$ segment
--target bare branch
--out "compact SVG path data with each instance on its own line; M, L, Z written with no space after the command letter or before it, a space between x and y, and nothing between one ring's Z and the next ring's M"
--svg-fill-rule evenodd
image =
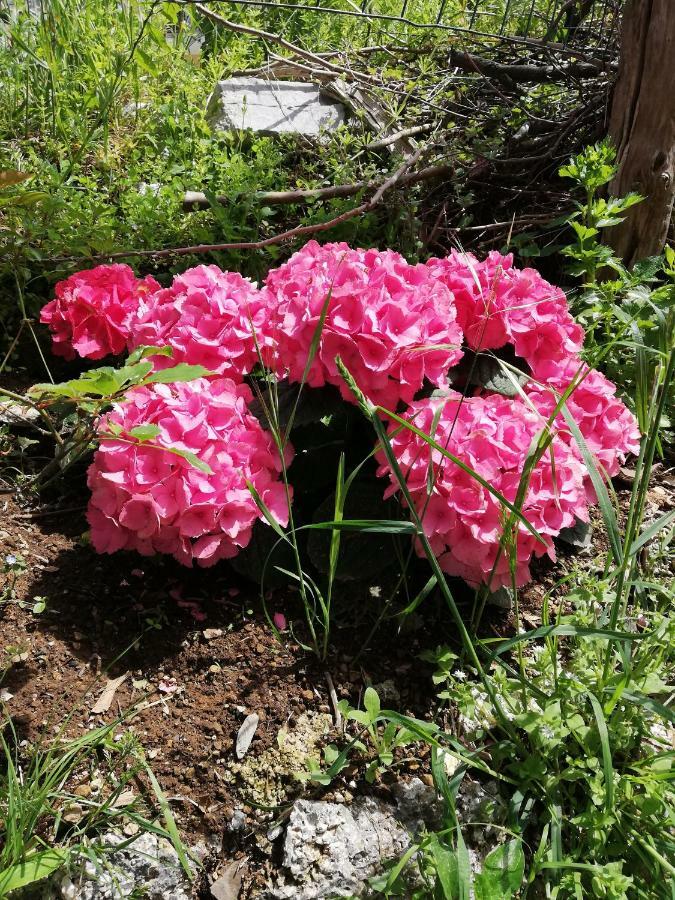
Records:
M232 242L215 244L205 244L157 250L131 250L87 256L67 256L52 258L49 263L80 262L102 260L122 259L131 257L159 259L175 256L197 254L230 250L256 250L281 243L299 237L309 236L329 230L337 225L370 211L378 205L386 193L398 184L407 184L447 174L451 171L450 166L431 166L406 176L428 147L424 144L410 157L386 180L379 185L370 199L356 207L346 211L327 221L293 228L273 236L255 241Z

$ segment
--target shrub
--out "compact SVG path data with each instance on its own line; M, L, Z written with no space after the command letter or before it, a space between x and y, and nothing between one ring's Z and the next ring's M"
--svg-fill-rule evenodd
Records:
M551 285L534 269L520 270L513 266L513 254L505 256L492 251L482 263L471 254L453 251L444 259L431 259L427 264L432 274L451 290L457 310L457 318L470 348L477 351L494 350L511 343L517 355L527 363L533 374L537 375L541 366L552 360L566 360L581 350L584 336L582 328L575 323L568 309L566 297L562 290Z
M571 318L563 291L545 282L535 270L517 270L511 257L492 253L483 261L454 251L447 259L412 266L394 251L354 250L344 243L321 246L313 241L268 275L263 288L214 266L193 267L162 290L150 278L139 283L126 266L100 267L57 285L57 298L42 314L58 332L61 346L94 358L127 345L142 353L142 345L168 345L173 362L204 367L212 374L191 383L137 387L100 423L101 446L90 469L92 541L101 553L131 547L142 553L169 552L182 562L209 565L247 545L255 519L289 520L279 449L284 447L297 410L297 401L287 422L265 410L267 433L247 406L253 395L242 379L259 380L262 361L273 384L282 379L314 387L337 386L345 399L354 400L353 388L342 378L345 370L383 418L394 415L389 433L394 457L379 456L379 475L390 477L389 495L400 489L394 459L407 479L407 492L443 570L475 584L525 583L532 556L555 556L553 538L576 521L588 521L588 503L595 500L586 458L563 413L562 398L597 464L611 476L638 445L637 423L606 378L580 361L583 331ZM166 368L172 360L162 353L152 357L155 369ZM507 349L523 371L498 359Z
M448 369L461 360L462 333L458 325L452 295L425 265L412 266L394 251L354 250L344 243L323 245L311 241L285 264L267 274L266 290L271 297L270 307L275 310L276 373L294 382L302 382L307 362L311 359L305 382L315 388L329 383L339 388L344 398L354 400L334 362L339 355L364 392L374 401L394 410L400 401L410 403L426 381L436 386L445 386ZM314 357L310 357L316 333L321 333Z
M76 355L95 360L124 351L128 343L130 319L136 314L142 296L159 288L158 283L151 276L138 280L128 265L116 264L100 266L74 274L56 285L56 298L42 308L40 321L48 325L52 335L52 347L54 354L73 360Z
M250 388L227 379L199 379L184 383L136 388L101 421L99 431L100 445L89 470L88 485L92 492L88 513L92 542L98 552L111 553L121 549L134 549L142 554L169 553L183 564L209 566L223 558L232 557L250 541L252 525L262 515L247 485L251 484L276 520L284 526L288 520L287 496L279 476L282 466L270 433L265 432L246 406L252 399ZM285 461L290 462L292 450L288 447Z
M236 273L222 271L215 265L202 265L190 269L174 278L171 287L148 295L143 300L131 325L130 347L170 345L173 350L173 361L204 365L215 373L239 380L253 369L258 361L258 353L272 342L267 330L268 312L265 294L259 291L253 283ZM166 357L156 357L166 365L172 364Z
M471 474L440 454L415 432L391 423L390 440L425 531L444 571L475 585L488 581L493 588L511 584L510 554L500 551L505 512L501 501ZM515 501L534 437L542 430L542 419L522 402L497 395L466 398L454 391L450 397L426 399L413 404L405 416L447 451L455 455L511 503ZM555 555L552 538L578 520L589 521L584 488L584 467L573 450L562 439L556 439L532 471L521 512L543 539L542 543L522 524L518 525L515 559L515 579L518 586L530 580L529 563L532 556ZM399 486L384 459L377 474L391 476L390 495Z

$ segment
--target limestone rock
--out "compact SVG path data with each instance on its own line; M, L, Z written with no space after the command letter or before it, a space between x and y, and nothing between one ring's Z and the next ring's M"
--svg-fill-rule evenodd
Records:
M279 900L317 900L323 898L357 896L362 893L367 879L381 870L382 861L399 857L411 843L409 834L397 819L393 807L374 798L359 798L349 807L334 803L301 800L296 802L290 817L283 846L283 873L268 895Z
M191 887L182 869L176 852L169 841L151 833L142 833L130 845L107 857L105 862L97 869L89 859L84 859L68 874L58 873L47 881L20 894L20 900L120 900L141 895L149 900L188 900L192 897ZM110 832L101 838L102 845L112 848L129 839L114 832Z

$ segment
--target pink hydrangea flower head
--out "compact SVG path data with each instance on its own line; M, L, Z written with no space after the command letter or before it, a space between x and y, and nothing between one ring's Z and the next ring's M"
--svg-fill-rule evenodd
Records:
M110 354L120 354L126 349L129 332L129 324L142 300L161 286L150 276L138 280L130 267L121 263L101 266L75 273L55 286L55 299L45 305L41 312L40 321L48 325L52 335L52 349L55 354L72 360L76 355L95 360L100 359Z
M270 343L268 335L268 311L265 304L266 297L254 284L237 273L221 271L216 265L199 265L175 277L171 286L147 297L132 325L130 347L170 345L173 349L173 359L159 356L155 358L156 367L165 367L180 362L203 365L212 372L239 380L254 368L259 359L258 351L265 353Z
M220 559L233 557L248 544L255 521L263 517L248 488L247 481L253 485L276 520L285 526L288 519L287 495L279 477L282 465L272 438L247 408L252 396L248 386L221 378L136 388L100 422L101 441L88 473L88 484L92 492L87 514L93 546L99 553L111 553L121 549L133 549L145 555L167 552L186 565L211 566ZM160 431L150 440L139 440L131 434L138 425L155 425ZM204 472L182 454L193 454L210 469ZM290 463L293 451L288 447L286 462Z
M462 333L457 323L453 298L447 288L423 265L411 265L394 251L355 250L342 243L320 245L312 240L285 264L269 273L265 283L271 306L276 312L276 369L296 382L302 379L314 337L324 316L318 347L307 376L309 386L336 385L347 400L354 400L334 363L339 355L362 390L375 402L394 409L400 401L410 402L426 380L437 386L444 386L447 370L461 359Z
M425 531L444 571L475 585L488 582L492 590L511 583L508 552L499 552L508 511L498 498L473 476L409 430L393 422L390 430L393 449ZM464 463L511 503L515 501L533 438L542 430L541 417L520 401L496 395L465 398L453 391L447 398L430 398L413 403L405 417ZM516 582L521 585L530 579L529 563L532 557L546 554L555 559L552 537L579 519L588 522L583 465L564 441L556 438L532 472L521 511L539 535L541 542L521 522L517 528ZM390 477L388 496L396 492L399 485L381 453L378 474Z
M565 295L560 289L550 284L534 269L517 269L513 264L513 256L492 252L481 262L472 254L453 251L445 259L431 259L427 264L434 276L443 282L452 292L457 309L457 318L470 348L474 350L498 349L508 344L513 346L517 355L525 360L533 373L537 373L540 366L550 360L563 360L580 351L583 341L583 330L574 321L569 311Z
M559 399L574 381L575 386L566 401L566 405L599 467L610 477L615 476L628 455L639 453L640 435L637 419L616 395L616 387L601 372L589 368L577 357L571 357L562 362L550 361L541 363L538 371L539 381L530 381L525 387L525 392L538 411L547 419L552 415ZM581 451L561 412L556 419L555 425L563 440L581 457ZM587 477L587 487L591 500L596 496Z

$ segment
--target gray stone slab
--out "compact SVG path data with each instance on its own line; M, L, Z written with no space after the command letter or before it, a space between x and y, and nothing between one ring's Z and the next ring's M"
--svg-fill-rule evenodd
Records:
M247 76L241 76L218 82L208 101L207 116L213 129L228 131L246 129L265 134L294 133L310 137L318 136L322 131L332 131L345 119L345 111L343 105L323 95L319 85L305 82L277 81Z

